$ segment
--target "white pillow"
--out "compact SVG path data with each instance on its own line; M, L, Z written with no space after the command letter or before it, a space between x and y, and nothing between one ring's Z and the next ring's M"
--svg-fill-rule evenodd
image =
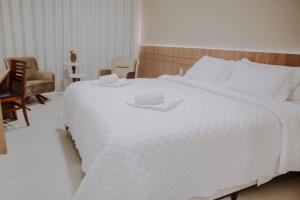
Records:
M289 69L280 67L276 68L247 61L244 60L237 63L238 66L232 76L230 80L227 82L225 87L236 91L250 95L269 100L280 101L285 101L293 90L295 86L294 75L294 71Z
M300 67L289 67L285 66L271 65L258 63L252 62L247 59L242 59L242 62L249 63L253 64L254 65L266 67L273 67L277 69L278 68L289 69L294 71L294 75L295 83L296 86L294 90L293 90L288 98L288 100L296 103L300 104Z
M191 69L187 71L185 77L192 80L196 80L204 82L217 83L221 83L228 80L232 74L233 73L234 65L233 66L234 61L226 60L218 58L208 57L210 56L203 56L198 62L193 65Z

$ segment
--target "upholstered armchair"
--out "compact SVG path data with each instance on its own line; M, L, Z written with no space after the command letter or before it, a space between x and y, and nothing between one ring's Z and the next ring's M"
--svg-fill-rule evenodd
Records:
M125 57L117 57L113 59L111 65L109 69L100 69L98 73L98 76L108 75L114 73L118 75L120 79L121 78L125 78L130 79L135 78L135 74L137 66L137 61L135 58Z
M35 96L41 104L44 104L44 101L49 99L42 95L41 94L54 91L55 89L55 77L53 73L49 71L43 70L39 70L39 67L35 58L33 57L16 57L12 58L6 58L5 60L5 64L8 70L10 70L11 66L11 59L25 61L27 67L26 72L25 93L25 98L33 96Z

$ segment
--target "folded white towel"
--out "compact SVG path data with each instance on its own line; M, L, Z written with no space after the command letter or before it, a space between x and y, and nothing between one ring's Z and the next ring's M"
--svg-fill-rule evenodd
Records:
M98 80L98 82L96 81L91 82L91 85L101 87L110 87L114 88L123 87L127 86L133 83L133 80L129 79L127 79L121 78L123 79L118 79L117 82L116 82L109 84L102 84L102 86Z
M133 107L143 109L153 110L163 112L165 112L173 109L183 101L181 99L171 98L165 98L164 102L160 104L156 105L137 105L133 102L127 102L126 104Z
M164 94L161 92L151 92L147 93L141 94L135 96L134 101L135 105L156 105L160 104L164 102Z
M106 87L110 87L114 88L123 87L127 86L133 83L133 80L132 79L128 79L122 78L123 79L119 79L117 82L107 85L103 86Z
M110 74L112 75L100 76L99 79L99 85L101 86L105 86L113 84L117 82L118 82L119 79L117 75L115 74Z

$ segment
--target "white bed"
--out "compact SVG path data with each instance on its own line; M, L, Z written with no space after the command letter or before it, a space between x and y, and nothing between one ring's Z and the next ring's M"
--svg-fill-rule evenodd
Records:
M136 79L133 84L120 88L97 87L91 84L93 81L80 82L70 85L65 92L60 122L67 125L82 159L82 168L86 175L81 185L74 196L74 200L94 200L98 199L117 200L181 200L199 197L215 197L219 190L250 183L262 184L279 174L283 174L290 171L300 171L300 106L287 101L283 102L266 101L233 91L176 76L164 76L157 79ZM183 99L182 103L172 110L165 112L138 109L125 104L133 95L143 91L149 91L157 88L169 95Z

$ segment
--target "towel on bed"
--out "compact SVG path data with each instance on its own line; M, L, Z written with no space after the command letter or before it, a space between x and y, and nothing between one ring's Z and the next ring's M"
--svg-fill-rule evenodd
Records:
M136 105L141 105L139 106L146 105L156 105L160 104L164 102L164 93L162 92L157 92L153 91L153 92L144 93L136 95L134 99L135 106Z
M136 102L127 102L126 104L133 107L143 109L153 110L163 112L169 111L173 109L183 101L180 99L174 98L168 97L170 98L165 98L165 99L162 103L155 105L138 105L134 103Z
M100 78L98 82L94 81L96 82L91 82L90 84L94 86L101 87L108 87L115 88L124 87L129 85L133 83L133 80L129 79L121 78L123 79L119 79L115 82L108 84L108 83L109 82L103 81L107 83L104 84L101 84L100 82Z

